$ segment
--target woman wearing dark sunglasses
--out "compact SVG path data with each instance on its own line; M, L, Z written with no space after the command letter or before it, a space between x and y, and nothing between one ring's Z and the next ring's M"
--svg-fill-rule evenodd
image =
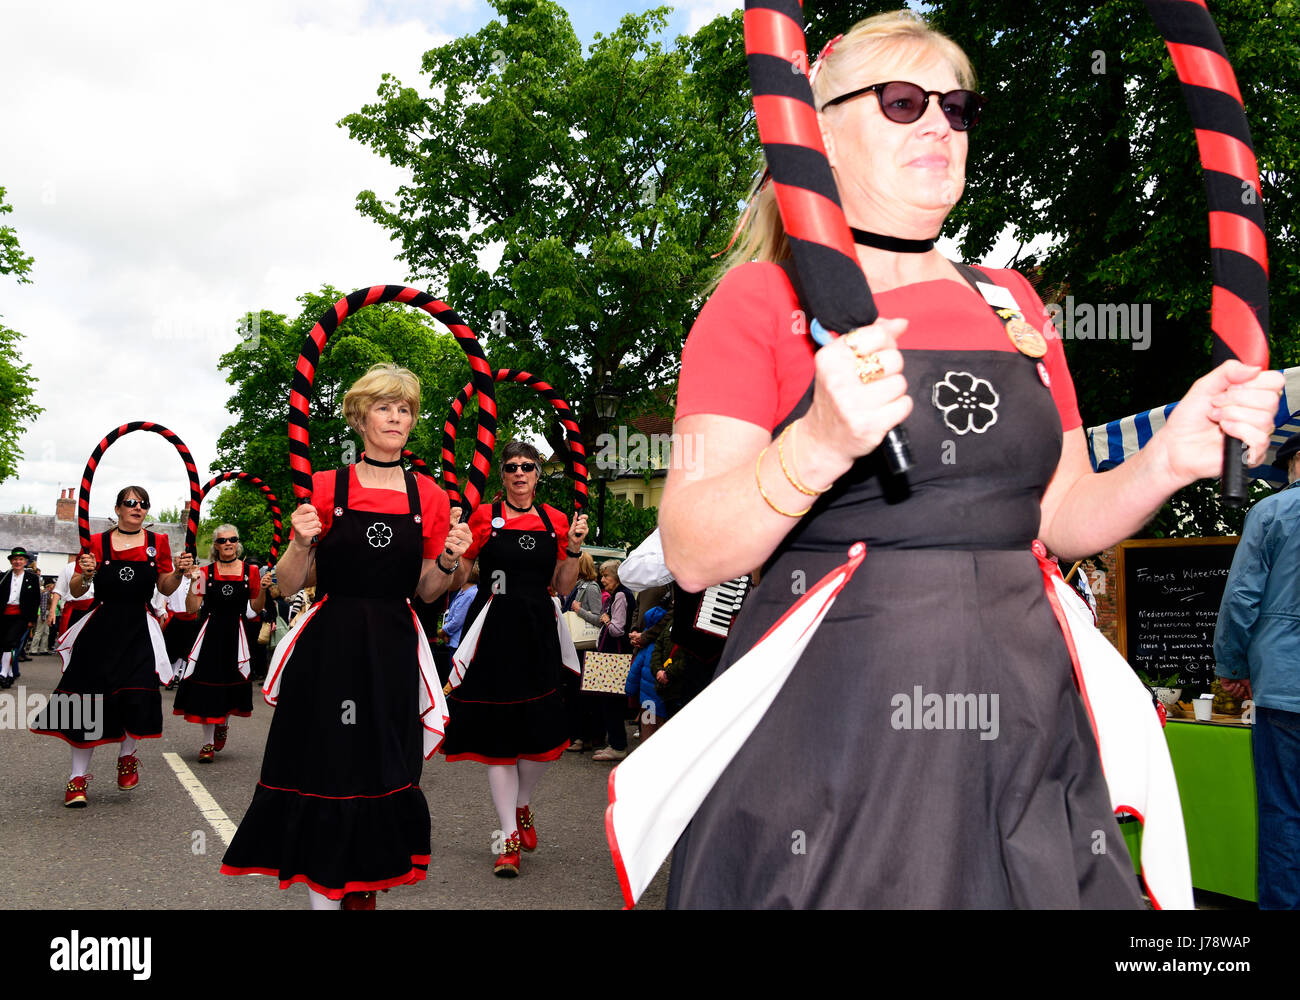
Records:
M199 614L200 631L181 671L181 680L177 689L172 713L203 727L203 742L197 758L199 763L211 763L228 742L229 716L250 717L252 710L251 652L244 615L249 603L259 615L267 598L256 567L243 562L243 549L236 526L224 523L215 530L208 565L190 570L191 587L186 599L186 612Z
M588 530L586 515L578 515L571 528L565 515L551 506L534 502L541 460L537 450L527 443L512 440L502 451L503 498L477 508L468 521L473 541L463 556L465 566L479 559L480 583L478 594L464 618L467 623L454 658L448 700L451 718L442 750L448 761L476 761L487 765L490 790L501 824L499 839L494 838L494 873L508 878L520 874L520 851L534 851L539 842L530 800L547 766L569 746L566 713L560 688L562 664L557 625L557 606L547 590L566 595L576 583L581 546Z
M692 592L762 566L765 572L730 634L719 674L752 648L813 583L844 562L849 545L865 539L868 554L809 643L780 694L704 800L673 855L669 900L676 907L1141 907L1141 897L1109 801L1087 712L1074 686L1071 659L1049 603L1033 544L1084 556L1134 533L1178 486L1218 472L1224 431L1264 453L1282 378L1232 362L1198 382L1139 458L1103 475L1092 474L1062 346L1030 284L1014 271L963 270L940 255L933 242L964 188L967 148L983 106L965 53L906 11L869 18L827 47L810 76L822 138L881 320L816 349L791 279L789 245L769 186L760 191L750 227L685 345L674 433L695 441L693 464L670 471L659 519L668 568ZM917 462L904 483L890 477L877 447L889 429L905 422Z
M50 704L31 730L63 739L72 746L72 769L65 790L65 806L86 807L90 762L95 746L118 743L117 786L123 792L138 786L140 765L135 753L137 740L162 736L162 713L159 683L171 680L172 668L159 624L148 608L155 588L169 596L194 564L190 553L182 553L173 564L167 535L146 530L143 525L151 503L146 489L132 485L120 491L115 502L116 528L91 538L90 552L80 555L69 589L74 600L83 596L93 580L99 604L63 635L56 650L63 659L64 671Z

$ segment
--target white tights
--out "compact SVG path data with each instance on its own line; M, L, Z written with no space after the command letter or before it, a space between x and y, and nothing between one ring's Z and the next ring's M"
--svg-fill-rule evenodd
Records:
M508 836L516 831L515 809L530 804L531 795L550 762L540 762L521 759L514 765L488 765L489 785L504 835Z
M73 747L71 751L72 759L72 768L69 779L84 776L88 773L94 748L79 748ZM119 753L119 758L131 755L136 747L137 743L136 739L127 735L122 742Z
M309 888L310 909L315 910L341 910L341 906L342 900L333 900L321 893Z

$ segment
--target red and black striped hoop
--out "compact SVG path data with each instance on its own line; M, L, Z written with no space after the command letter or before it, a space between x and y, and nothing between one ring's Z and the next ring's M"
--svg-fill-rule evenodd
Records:
M397 285L377 285L355 291L341 299L325 312L308 335L297 363L290 395L289 435L290 463L295 495L300 502L309 502L312 490L312 472L309 455L308 415L312 386L321 351L329 337L348 316L366 306L392 301L423 309L450 329L468 359L472 375L471 384L479 397L479 415L475 452L467 479L466 492L462 505L466 518L480 502L485 489L495 443L497 419L491 370L481 345L473 332L449 306L418 289Z
M1232 358L1265 368L1269 363L1268 263L1261 187L1252 139L1236 79L1219 32L1203 0L1145 0L1145 5L1165 41L1183 90L1195 131L1207 195L1213 279L1210 322L1214 334L1212 360L1216 365ZM1224 501L1237 506L1246 497L1246 477L1240 441L1225 440L1222 494Z
M246 482L260 490L265 497L272 512L274 535L268 562L273 565L277 561L279 548L282 541L282 514L277 497L261 479L243 472L232 471L220 473L203 485L201 493L201 501L216 486L221 483L236 479Z
M136 421L119 426L104 436L92 452L84 469L78 497L78 532L82 552L89 552L91 536L89 518L90 493L95 471L105 451L121 436L137 431L148 431L159 434L172 444L179 454L185 466L190 487L190 492L184 550L194 553L201 493L197 470L193 457L185 444L174 432L159 424L147 421Z
M808 64L800 0L745 0L744 37L756 119L776 199L804 297L813 315L813 325L833 336L875 322L878 314L865 276L857 260L854 240L840 202L838 189L823 144L807 71ZM891 471L903 473L914 464L903 427L892 428L881 446Z
M776 197L805 296L822 328L839 333L874 321L878 315L860 267L822 142L806 71L808 63L800 0L745 0L745 40L756 118ZM1143 0L1168 47L1194 123L1209 201L1214 282L1211 315L1215 364L1233 357L1265 368L1268 363L1267 258L1261 190L1252 142L1235 76L1216 26L1203 0ZM1244 500L1245 482L1240 441L1225 440L1223 494L1228 503Z
M585 448L581 439L581 430L569 405L554 388L539 377L526 371L515 369L496 369L493 378L498 382L512 381L532 388L550 402L560 414L560 421L565 429L568 451L567 473L574 482L574 507L579 512L588 507L588 486ZM442 464L444 488L454 500L457 496L458 481L455 470L455 442L460 420L474 387L472 383L464 386L449 408L443 431Z

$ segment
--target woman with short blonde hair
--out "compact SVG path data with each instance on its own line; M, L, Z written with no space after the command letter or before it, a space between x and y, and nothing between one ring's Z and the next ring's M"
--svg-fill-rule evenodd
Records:
M410 603L414 595L429 604L464 578L458 559L471 540L467 527L453 522L447 495L429 478L403 470L400 460L420 406L420 383L408 370L388 364L373 366L344 396L343 413L366 447L358 464L313 474L311 499L293 512L293 535L275 570L287 593L316 582L315 600L276 648L264 687L268 699L277 698L258 787L223 861L223 874L273 874L282 884L305 883L314 909L375 909L375 892L423 880L430 860L430 818L420 783L423 761L436 750L448 717L428 642Z

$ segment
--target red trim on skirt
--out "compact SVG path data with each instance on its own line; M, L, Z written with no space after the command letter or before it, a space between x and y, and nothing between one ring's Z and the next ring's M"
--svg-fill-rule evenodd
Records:
M28 731L37 735L49 735L61 739L72 746L81 749L92 749L101 745L118 744L124 742L126 738L131 738L136 740L161 738L162 732L148 734L137 734L126 732L122 738L106 739L90 742L84 742L74 741L61 732L57 731L38 729L32 729Z
M301 873L287 879L281 878L278 870L258 867L244 868L236 868L223 864L220 870L221 874L233 876L257 874L280 878L279 888L283 890L294 884L301 883L332 900L340 900L347 892L379 891L402 885L412 884L426 879L428 873L422 868L413 866L429 864L430 856L412 856L411 857L413 868L404 875L385 880L371 882L359 881L349 881L341 888L325 888Z
M515 757L501 758L486 757L472 752L466 752L445 756L446 762L472 761L490 765L496 765L501 766L515 764L521 760L526 760L540 762L550 762L559 758L570 744L567 739L555 749L539 754L521 754Z
M330 796L316 793L310 793L295 789L269 785L259 780L258 785L271 790L282 791L307 797L313 797L338 801L354 799L375 799L382 798L418 787L417 785L411 784L382 794L374 795Z
M197 724L224 724L230 716L251 718L251 711L233 710L221 717L201 717L189 714L180 709L173 709L173 716L183 716L184 721Z

